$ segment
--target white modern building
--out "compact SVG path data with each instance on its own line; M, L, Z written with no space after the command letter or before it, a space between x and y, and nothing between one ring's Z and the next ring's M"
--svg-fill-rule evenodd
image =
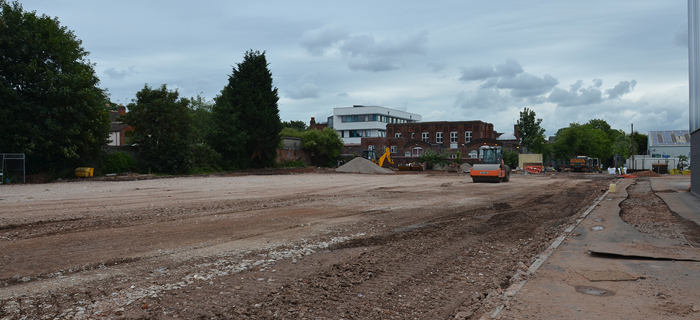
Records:
M685 156L690 158L691 150L691 136L688 130L667 130L663 131L649 131L648 138L648 146L647 155L635 155L626 160L626 167L638 170L652 170L654 164L667 164L669 170L675 168L681 162L679 156ZM685 161L684 165L688 165L692 161Z
M328 125L339 133L345 144L360 144L362 137L386 137L386 124L391 123L403 123L422 122L421 115L379 106L371 106L355 105L352 107L334 108L332 116L328 117Z

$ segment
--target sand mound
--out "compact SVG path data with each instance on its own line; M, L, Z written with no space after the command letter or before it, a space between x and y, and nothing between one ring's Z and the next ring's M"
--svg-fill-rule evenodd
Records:
M380 173L384 174L389 173L394 173L392 170L380 167L376 164L366 159L359 157L357 157L335 170L338 172L359 173Z
M659 177L661 176L657 173L650 170L645 170L647 171L643 171L631 173L631 175L633 175L639 177Z

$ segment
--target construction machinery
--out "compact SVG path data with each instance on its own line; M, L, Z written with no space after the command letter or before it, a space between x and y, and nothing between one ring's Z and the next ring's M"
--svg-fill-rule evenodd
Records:
M390 164L394 164L395 163L391 160L390 153L390 148L386 147L388 148L385 148L385 153L378 158L377 157L376 152L373 150L369 150L363 151L362 157L373 162L373 163L377 164L381 167L383 167L385 161L386 161Z
M577 156L570 159L569 166L571 171L578 172L592 172L597 171L596 169L598 160L596 157L595 159L585 156Z
M481 154L483 155L481 163L475 164L471 168L470 172L473 182L495 182L493 183L508 182L510 179L510 175L511 171L508 165L505 165L503 161L502 150L501 146L482 146L480 149Z

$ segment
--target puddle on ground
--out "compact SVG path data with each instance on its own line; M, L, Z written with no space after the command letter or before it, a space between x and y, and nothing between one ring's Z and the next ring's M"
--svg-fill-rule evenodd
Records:
M596 218L592 220L595 222L603 222L603 219L601 218Z
M604 227L602 226L594 226L590 228L590 230L595 231L600 231L604 229Z
M615 295L615 291L607 290L595 287L587 286L575 286L575 290L580 293L592 295L597 296L610 296Z

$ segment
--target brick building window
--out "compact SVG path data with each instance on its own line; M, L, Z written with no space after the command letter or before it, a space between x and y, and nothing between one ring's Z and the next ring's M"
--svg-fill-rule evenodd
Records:
M395 134L395 138L401 138L402 134L403 133L395 133L394 136Z
M414 157L418 157L423 153L423 149L420 147L416 147L412 149L412 156Z
M465 131L465 143L470 143L472 140L472 131Z
M443 141L443 132L436 132L436 142L438 143L442 143Z
M411 139L414 139L415 138L415 134L413 131L411 134Z
M405 157L410 157L411 156L411 152L409 151L405 151Z
M454 131L456 132L450 132L450 148L454 149L458 148L458 132Z
M396 146L390 146L390 153L397 153L398 151L398 147Z
M427 142L429 142L429 132L423 132L422 135L422 141Z

